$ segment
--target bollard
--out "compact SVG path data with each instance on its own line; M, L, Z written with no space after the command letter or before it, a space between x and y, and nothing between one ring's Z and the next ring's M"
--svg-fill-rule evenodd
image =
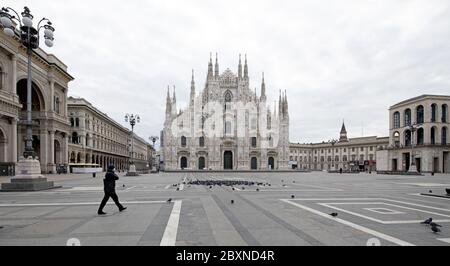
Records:
M96 173L94 173L96 172L92 173L93 178L96 178Z

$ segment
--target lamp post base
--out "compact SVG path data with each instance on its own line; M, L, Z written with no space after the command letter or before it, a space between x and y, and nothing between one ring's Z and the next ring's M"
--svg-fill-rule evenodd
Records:
M408 172L409 173L418 173L416 165L410 165Z
M17 164L16 169L16 175L11 178L11 183L3 183L1 186L1 190L6 192L11 191L35 191L46 190L60 187L54 185L54 181L48 181L41 173L40 163L37 159L33 159L32 157L25 158L21 157Z
M136 176L140 175L136 172L136 168L134 164L130 164L129 170L128 171L126 175L127 176Z

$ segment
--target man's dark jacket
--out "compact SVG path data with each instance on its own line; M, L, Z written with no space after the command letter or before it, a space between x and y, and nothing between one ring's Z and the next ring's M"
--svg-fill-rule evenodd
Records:
M103 181L104 185L104 192L107 193L115 193L115 181L119 179L119 177L113 172L107 172Z

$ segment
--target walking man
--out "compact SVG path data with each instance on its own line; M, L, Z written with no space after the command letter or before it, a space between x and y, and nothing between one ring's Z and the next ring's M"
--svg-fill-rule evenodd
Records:
M107 172L103 181L104 185L104 192L105 194L103 199L98 210L98 215L105 215L106 213L102 211L106 204L110 197L111 197L119 209L120 213L121 212L127 208L120 204L118 197L115 191L115 181L119 179L119 177L114 173L115 167L114 169L114 165L109 165L107 169Z

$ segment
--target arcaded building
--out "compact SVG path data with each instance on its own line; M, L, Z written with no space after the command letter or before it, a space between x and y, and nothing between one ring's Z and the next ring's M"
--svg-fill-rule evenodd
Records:
M69 83L73 78L68 72L66 65L55 56L39 48L33 51L32 58L32 92L33 146L41 165L42 173L54 173L57 164L68 163L68 140L70 129L67 110L67 99ZM25 150L25 135L26 106L27 60L26 51L19 41L18 37L10 38L0 31L0 164L5 165L9 164L14 165Z
M446 173L450 172L450 156L449 127L450 127L448 106L450 105L450 96L446 95L422 95L401 102L394 105L389 108L389 146L384 150L379 152L378 161L381 162L379 166L379 170L386 171L408 171L413 159L417 169L420 172L425 172Z
M69 143L69 163L88 163L99 164L104 170L110 164L114 164L117 170L123 171L128 169L131 155L136 165L136 170L145 170L148 164L148 148L151 145L135 134L131 137L131 131L114 120L104 113L99 110L83 98L68 97L68 105L70 126ZM131 154L131 146L133 143L133 154Z
M301 170L305 170L320 171L324 170L329 171L337 171L341 169L345 171L375 171L377 168L376 154L378 149L382 149L388 146L389 142L389 137L382 137L372 136L352 138L347 138L347 131L343 122L339 135L339 139L318 143L297 144L293 143L290 144L290 155L289 159L291 167Z

